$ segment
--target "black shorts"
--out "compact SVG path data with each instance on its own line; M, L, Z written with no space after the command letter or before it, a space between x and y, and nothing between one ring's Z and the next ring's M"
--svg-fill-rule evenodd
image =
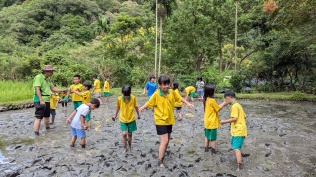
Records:
M183 107L175 107L176 112L179 113L181 112L181 108Z
M172 125L156 125L157 135L161 135L165 134L173 132L172 131Z
M40 102L34 102L35 112L35 117L39 119L43 119L43 117L50 117L50 102L45 102L45 105L40 105Z

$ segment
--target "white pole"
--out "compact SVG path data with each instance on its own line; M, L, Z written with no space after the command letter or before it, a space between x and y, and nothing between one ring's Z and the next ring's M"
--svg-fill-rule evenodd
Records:
M158 3L157 1L159 0L156 0L155 4L156 2L156 26L155 31L156 29L155 36L156 34L155 39L155 72L154 76L158 77L157 76L157 56L158 50L157 52L158 44Z

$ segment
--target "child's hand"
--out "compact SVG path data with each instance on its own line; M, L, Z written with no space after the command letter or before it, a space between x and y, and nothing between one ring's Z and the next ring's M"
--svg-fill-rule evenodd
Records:
M139 108L140 113L141 112L146 108L142 106L142 107Z
M138 119L140 119L140 116L138 116Z
M69 125L70 121L68 118L66 121L66 125Z
M115 115L114 117L113 115L112 120L115 121L116 119Z
M82 128L85 130L89 129L87 128L89 127L84 125Z
M224 120L220 120L220 124L225 124Z
M190 108L194 108L194 105L190 103L186 105Z

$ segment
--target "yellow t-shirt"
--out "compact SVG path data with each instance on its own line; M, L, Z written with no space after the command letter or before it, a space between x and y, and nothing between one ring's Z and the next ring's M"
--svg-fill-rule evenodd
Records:
M231 135L234 136L247 136L247 130L246 123L245 118L246 120L246 115L241 105L237 102L231 104L233 105L230 108L230 118L237 118L237 120L236 121L231 123Z
M120 108L120 116L119 120L124 123L129 123L135 120L134 108L139 106L138 105L138 104L135 96L131 95L130 94L129 100L125 100L124 96L119 96L116 103L116 106Z
M204 127L207 129L217 129L220 125L220 120L219 115L218 113L220 109L219 106L214 98L207 98L205 103L204 118Z
M101 92L101 84L99 79L95 79L94 84L95 89L94 92L97 93Z
M72 84L70 87L71 90L76 90L77 87L79 89L76 91L81 92L82 92L82 86L84 85L80 84ZM72 93L72 101L82 101L82 97L76 94L77 93Z
M110 85L108 81L105 81L104 86L104 92L110 92Z
M90 91L88 90L81 92L82 98L82 104L86 104L90 102Z
M180 102L176 102L175 105L175 107L182 107L183 104L181 100ZM181 95L178 89L177 89L175 90L174 90L176 94L178 94L181 98Z
M147 103L146 103L149 108L153 107L154 109L154 120L156 125L170 125L175 124L174 113L175 102L179 102L182 100L181 96L171 89L168 90L168 94L165 96L163 92L159 89L158 90L154 92L154 93Z
M196 88L192 86L189 86L185 88L186 95L190 95L189 94L196 91Z
M56 109L57 106L56 106L59 99L59 98L58 94L51 94L50 99L50 109Z

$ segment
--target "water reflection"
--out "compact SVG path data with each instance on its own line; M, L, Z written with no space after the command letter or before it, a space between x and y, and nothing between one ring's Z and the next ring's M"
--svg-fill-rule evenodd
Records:
M8 164L9 162L8 158L5 158L5 157L0 149L0 164Z

